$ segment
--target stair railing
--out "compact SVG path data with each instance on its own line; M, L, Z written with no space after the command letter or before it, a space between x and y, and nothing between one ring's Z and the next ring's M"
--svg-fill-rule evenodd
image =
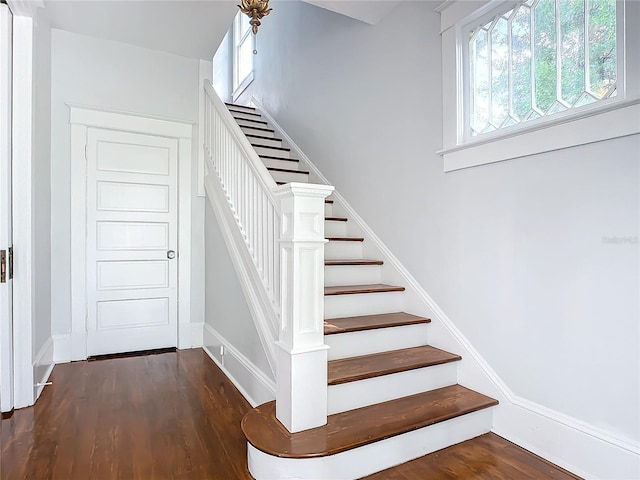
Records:
M209 81L205 81L204 145L205 157L205 187L225 237L267 357L276 377L276 416L289 431L294 432L325 425L327 416L327 347L324 342L323 324L324 306L324 200L333 190L333 186L295 183L278 186Z

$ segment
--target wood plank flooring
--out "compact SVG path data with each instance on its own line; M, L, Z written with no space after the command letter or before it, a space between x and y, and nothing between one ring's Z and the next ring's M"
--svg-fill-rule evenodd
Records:
M162 354L57 365L51 377L54 384L46 388L35 407L17 410L11 417L0 421L0 480L250 480L246 459L246 442L240 427L241 419L250 407L233 385L201 349ZM368 480L447 480L451 479L498 480L569 480L578 478L493 434L488 434L371 476Z
M24 479L43 480L98 480L107 479L140 480L188 479L242 480L251 479L246 466L246 442L240 428L241 419L251 407L233 385L201 349L154 355L57 365L51 377L53 385L46 387L35 407L16 410L12 417L0 422L2 443L0 477L4 480Z
M580 478L509 442L493 433L489 433L468 441L450 447L401 465L367 477L367 480L456 480L462 479L487 480L580 480Z

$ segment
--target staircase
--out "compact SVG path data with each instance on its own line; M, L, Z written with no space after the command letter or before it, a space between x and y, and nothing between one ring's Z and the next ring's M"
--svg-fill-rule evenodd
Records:
M325 233L324 280L325 343L329 346L327 372L328 417L326 425L292 434L276 418L275 401L261 405L249 412L243 420L242 427L248 442L249 469L256 479L298 478L303 479L356 479L491 431L492 408L498 401L457 384L457 366L462 357L427 344L430 319L404 312L404 286L383 283L390 276L381 260L366 258L366 239L353 233L348 219L332 199L325 199ZM277 184L310 182L311 173L305 169L258 111L252 107L227 104L227 108Z

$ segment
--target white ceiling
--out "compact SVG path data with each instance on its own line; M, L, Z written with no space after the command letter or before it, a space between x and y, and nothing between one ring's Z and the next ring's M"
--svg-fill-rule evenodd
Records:
M401 0L386 1L378 0L302 0L307 3L350 17L372 25L376 24L394 8Z
M230 25L236 12L238 0L44 0L45 10L53 28L105 39L117 41L194 58L211 60ZM400 0L386 1L372 0L303 0L308 3L371 24L377 24Z
M194 58L211 60L221 41L231 24L237 9L237 0L194 1L188 0L167 0L163 1L141 0L75 0L45 0L44 5L52 27L77 33L126 43Z

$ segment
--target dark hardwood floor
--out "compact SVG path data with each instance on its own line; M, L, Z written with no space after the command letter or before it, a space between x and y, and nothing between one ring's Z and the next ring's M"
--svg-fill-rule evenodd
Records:
M19 410L0 422L1 451L0 460L0 479L5 480L221 480L252 479L247 469L245 440L240 427L241 420L250 407L233 385L201 349L58 365L51 376L52 386L47 387L34 407ZM370 480L444 480L455 479L528 480L570 480L576 477L493 434L488 434L369 477Z
M447 448L404 464L367 477L368 480L497 480L580 480L580 478L511 443L497 435L490 433Z
M46 387L35 407L16 410L12 417L1 421L2 448L0 466L0 475L3 480L31 479L88 480L117 479L127 480L210 479L228 480L251 479L246 466L246 443L240 428L241 418L251 408L238 391L201 349L171 353L57 365L51 377L53 385Z

